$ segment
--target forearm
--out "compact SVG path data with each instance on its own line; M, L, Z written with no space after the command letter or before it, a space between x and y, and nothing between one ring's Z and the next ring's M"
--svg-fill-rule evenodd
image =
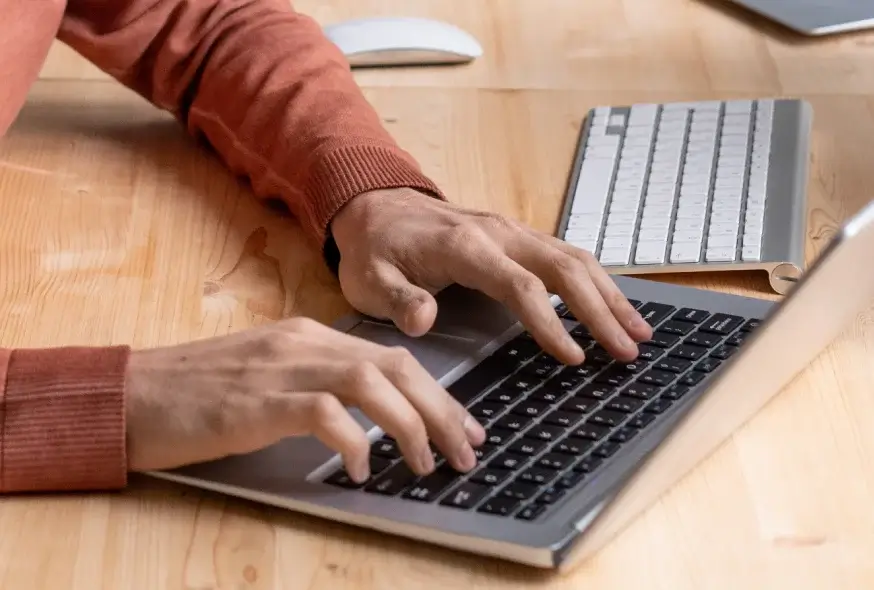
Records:
M354 81L345 59L312 19L293 10L287 0L203 0L195 3L176 0L71 0L59 38L153 103L174 113L194 135L205 138L234 173L248 177L257 195L283 198L313 239L322 242L329 219L352 196L374 189L408 186L438 195L438 189L422 174L412 157L398 147Z
M44 349L0 349L0 493L21 492L90 491L119 489L125 486L127 474L124 396L125 370L129 354L128 347L64 347Z

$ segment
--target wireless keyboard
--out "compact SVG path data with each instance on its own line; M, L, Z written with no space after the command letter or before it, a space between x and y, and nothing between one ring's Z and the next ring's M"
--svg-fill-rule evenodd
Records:
M558 230L559 238L593 253L610 273L627 274L758 269L769 272L771 288L784 295L799 278L803 270L807 214L807 179L812 110L807 102L787 99L760 99L607 106L592 109L583 125Z

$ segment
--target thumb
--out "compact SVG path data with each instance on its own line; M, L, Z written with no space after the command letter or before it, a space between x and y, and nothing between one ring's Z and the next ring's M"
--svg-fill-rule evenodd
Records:
M363 313L377 318L392 320L401 331L410 336L421 336L430 330L436 317L437 304L433 296L424 289L411 283L396 266L386 263L381 263L362 270L350 270L340 269L340 282L345 296L351 305Z

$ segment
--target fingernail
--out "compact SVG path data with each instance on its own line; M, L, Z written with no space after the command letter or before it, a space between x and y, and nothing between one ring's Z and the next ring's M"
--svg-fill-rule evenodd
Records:
M476 464L476 457L473 450L469 444L463 444L456 458L461 469L465 471L471 470Z
M419 461L420 467L423 473L429 473L433 470L434 466L434 460L433 453L429 447L420 455Z
M485 431L481 425L471 416L468 415L463 422L463 427L468 439L471 444L479 444L485 439Z
M354 463L348 466L347 471L352 479L357 483L365 483L370 477L369 465L367 461L362 462Z

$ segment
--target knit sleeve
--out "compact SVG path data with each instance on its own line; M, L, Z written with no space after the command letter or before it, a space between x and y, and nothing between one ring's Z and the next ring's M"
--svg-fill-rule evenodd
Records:
M331 217L350 199L366 191L407 186L443 199L438 187L422 173L414 159L397 145L357 85L344 56L314 20L292 9L288 0L70 0L58 38L111 75L159 107L175 114L194 135L207 141L231 170L249 180L257 196L283 199L311 237L323 247Z
M125 487L127 479L124 396L124 386L129 347L66 347L39 349L0 350L0 493L113 490Z

